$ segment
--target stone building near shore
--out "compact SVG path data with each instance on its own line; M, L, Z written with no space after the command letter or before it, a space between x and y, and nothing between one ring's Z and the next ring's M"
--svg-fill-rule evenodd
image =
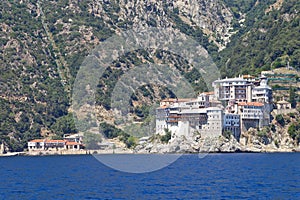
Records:
M180 136L191 136L197 132L206 137L214 137L222 135L226 131L231 132L234 137L239 141L241 131L246 131L250 128L260 128L264 126L268 126L270 122L270 114L272 110L272 90L267 84L268 79L264 76L257 78L246 76L243 77L217 80L213 82L214 92L202 93L196 98L186 99L168 99L164 100L160 103L160 107L156 109L156 134L164 134L165 130L167 129L171 131L173 135Z
M53 150L79 150L84 148L84 145L81 143L73 141L63 140L58 140L40 139L36 139L28 142L28 150L31 151Z

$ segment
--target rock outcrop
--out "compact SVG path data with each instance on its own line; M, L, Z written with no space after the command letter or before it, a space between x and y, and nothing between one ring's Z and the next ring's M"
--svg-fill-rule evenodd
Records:
M161 154L168 153L223 153L246 152L289 152L300 151L300 147L294 145L290 139L286 138L284 145L278 146L273 142L266 144L262 140L255 136L254 136L245 143L244 140L238 142L233 136L229 139L222 136L216 137L196 138L187 138L183 136L170 140L167 144L163 143L157 138L154 140L150 138L149 141L143 144L139 145L135 148L134 152L139 153L163 153Z

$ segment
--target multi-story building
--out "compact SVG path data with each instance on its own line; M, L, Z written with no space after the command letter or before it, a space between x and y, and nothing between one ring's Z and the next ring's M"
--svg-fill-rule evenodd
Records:
M193 131L198 131L204 136L216 136L220 135L225 131L230 131L234 137L238 140L242 131L246 131L251 127L256 127L260 128L269 125L270 121L270 113L272 109L272 90L267 84L267 78L263 76L258 80L249 75L243 77L218 80L213 82L214 92L202 93L195 99L169 99L162 101L156 113L156 133L163 133L166 128L170 130L173 133L179 135L189 134ZM221 101L227 105L225 110L221 102Z
M248 79L241 78L243 77L218 80L217 80L213 82L214 92L214 93L218 100L226 101L227 102L231 101L240 102L254 102L271 103L272 101L272 90L268 85L267 83L268 81L267 77L263 76L260 78L260 82L258 82L255 79L244 76ZM259 86L255 86L258 84L259 83Z
M238 78L228 78L220 80L213 81L214 93L218 100L225 101L236 100L234 101L240 102L244 102L251 101L251 91L253 83L250 82L240 77Z
M197 99L191 99L188 101L181 101L180 103L176 102L176 99L172 100L165 100L161 102L160 107L156 109L156 132L163 134L166 129L170 130L173 134L177 135L183 135L187 136L193 134L193 132L197 131L203 136L209 136L213 137L222 135L224 128L224 121L223 121L225 114L221 105L219 101L214 100L210 93L201 93ZM232 131L233 135L239 137L238 129L229 129L227 123L227 130ZM219 107L211 107L211 105L216 105Z

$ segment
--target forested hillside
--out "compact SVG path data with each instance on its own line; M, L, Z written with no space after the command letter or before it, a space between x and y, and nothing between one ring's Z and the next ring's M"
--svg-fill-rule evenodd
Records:
M300 65L300 26L299 7L300 3L296 0L269 0L265 1L249 0L214 0L176 1L166 0L162 1L90 0L86 1L72 0L21 0L5 0L0 2L0 70L0 143L4 143L12 151L19 151L26 147L26 142L32 138L53 137L59 138L65 133L75 133L76 129L69 109L71 102L72 85L76 77L77 72L83 60L97 45L117 32L130 29L138 25L148 27L172 27L193 38L208 51L220 69L223 76L232 76L241 73L256 74L263 70L284 66L289 61L290 65L299 70ZM114 85L124 72L138 64L158 61L172 64L189 80L196 91L204 91L208 89L201 80L201 75L194 70L185 60L179 60L168 54L158 51L154 53L143 51L137 51L116 61L115 66L111 66L100 80L98 85L97 104L105 110L110 110L110 95ZM132 111L138 120L146 120L149 109L141 104L153 102L173 94L164 88L155 88L155 86L142 86L132 98Z
M238 73L249 74L258 73L263 70L267 70L282 67L287 65L288 61L292 67L299 69L300 65L300 16L299 12L300 8L300 3L296 0L287 0L289 1L278 0L276 4L271 4L272 6L265 1L260 2L261 5L254 6L244 10L248 10L243 25L239 28L239 32L231 38L231 40L226 49L219 54L220 61L219 66L229 76Z

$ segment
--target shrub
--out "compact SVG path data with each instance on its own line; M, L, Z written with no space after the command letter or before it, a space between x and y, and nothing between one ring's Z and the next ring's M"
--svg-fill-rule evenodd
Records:
M299 123L295 124L296 123L292 124L291 124L288 129L288 133L290 137L294 140L297 140L299 143L300 139L300 132L299 127L300 129L300 125Z
M285 121L282 115L280 114L281 115L276 115L276 120L281 126L285 126Z
M134 136L129 136L125 142L124 143L126 144L127 148L132 148L136 146L137 145L136 142L136 138L132 137Z
M120 141L124 142L127 148L132 148L136 146L136 138L132 136L131 136L122 130L117 128L114 126L104 122L100 124L100 127L101 131L104 135L106 137L110 139L118 137Z
M276 126L273 124L271 124L271 130L272 132L276 132Z
M275 140L274 143L277 148L279 148L279 144L278 140Z
M101 136L100 134L96 134L88 132L86 132L85 134L84 132L84 137L83 141L85 145L86 148L89 149L98 149L100 148L99 143L102 141Z
M224 130L222 134L225 138L230 139L231 137L231 133L232 135L231 131L227 130L225 130L225 132Z
M267 143L268 145L270 141L269 140L268 135L270 131L270 128L268 127L264 128L262 130L258 131L257 135L259 139L259 141L266 145Z
M169 129L165 128L164 131L165 131L165 135L161 136L161 142L164 143L168 143L171 138L171 131Z
M104 122L100 124L100 130L103 134L103 135L109 139L115 138L121 135L122 131L122 130L119 129L114 126Z

